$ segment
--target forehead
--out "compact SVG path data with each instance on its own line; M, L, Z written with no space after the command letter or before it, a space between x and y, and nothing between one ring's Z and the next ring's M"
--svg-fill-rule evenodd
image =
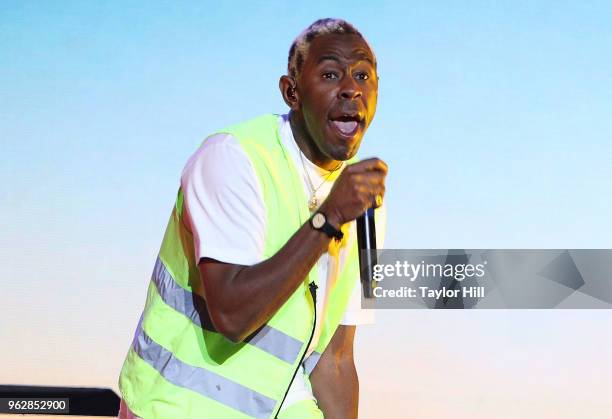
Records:
M342 60L352 61L367 60L374 64L374 57L372 52L367 44L361 36L356 34L325 34L314 39L311 43L306 60L306 64L315 65L319 63L321 59L327 56L334 56Z

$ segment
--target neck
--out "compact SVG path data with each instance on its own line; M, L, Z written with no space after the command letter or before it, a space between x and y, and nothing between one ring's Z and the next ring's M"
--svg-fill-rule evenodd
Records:
M332 171L338 168L342 163L342 162L329 157L323 154L307 131L304 120L301 114L296 114L295 112L291 111L289 115L289 121L294 138L299 148L306 158L317 166L325 170Z

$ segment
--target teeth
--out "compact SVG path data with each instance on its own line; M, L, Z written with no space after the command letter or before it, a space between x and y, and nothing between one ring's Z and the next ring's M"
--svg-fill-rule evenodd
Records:
M357 127L357 122L355 121L332 121L335 125L343 134L348 135L354 132Z

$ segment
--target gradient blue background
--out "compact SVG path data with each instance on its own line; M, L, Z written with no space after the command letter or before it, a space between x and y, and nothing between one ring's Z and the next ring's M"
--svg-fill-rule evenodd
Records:
M389 163L387 248L612 248L612 164L612 6L606 1L463 1L255 3L209 4L202 2L41 2L1 1L0 6L0 240L2 312L0 319L0 383L115 386L118 374L144 301L146 286L177 189L181 168L203 138L218 128L262 113L287 111L277 87L291 41L306 26L319 17L343 17L356 25L370 41L378 58L380 79L379 108L359 154L379 156ZM359 329L357 357L361 376L361 417L424 418L606 417L612 405L604 390L612 384L608 311L529 311L447 312L387 311L378 314L377 324Z

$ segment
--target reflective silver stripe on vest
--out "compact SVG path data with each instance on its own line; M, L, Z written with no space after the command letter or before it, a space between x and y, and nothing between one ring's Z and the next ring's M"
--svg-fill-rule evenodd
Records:
M189 318L196 325L208 331L216 331L209 317L205 302L199 295L190 292L181 287L170 274L158 256L153 273L152 279L163 301L173 309ZM268 325L264 325L261 329L244 341L290 364L294 363L300 354L302 346L302 342Z
M305 373L306 375L310 375L312 371L313 371L321 356L321 354L315 351L313 351L311 355L303 362Z
M193 366L185 363L176 358L172 353L151 339L139 323L133 343L133 348L137 355L153 368L170 383L192 391L256 418L270 418L276 403L275 400L235 382L203 368ZM206 412L201 412L204 416Z

